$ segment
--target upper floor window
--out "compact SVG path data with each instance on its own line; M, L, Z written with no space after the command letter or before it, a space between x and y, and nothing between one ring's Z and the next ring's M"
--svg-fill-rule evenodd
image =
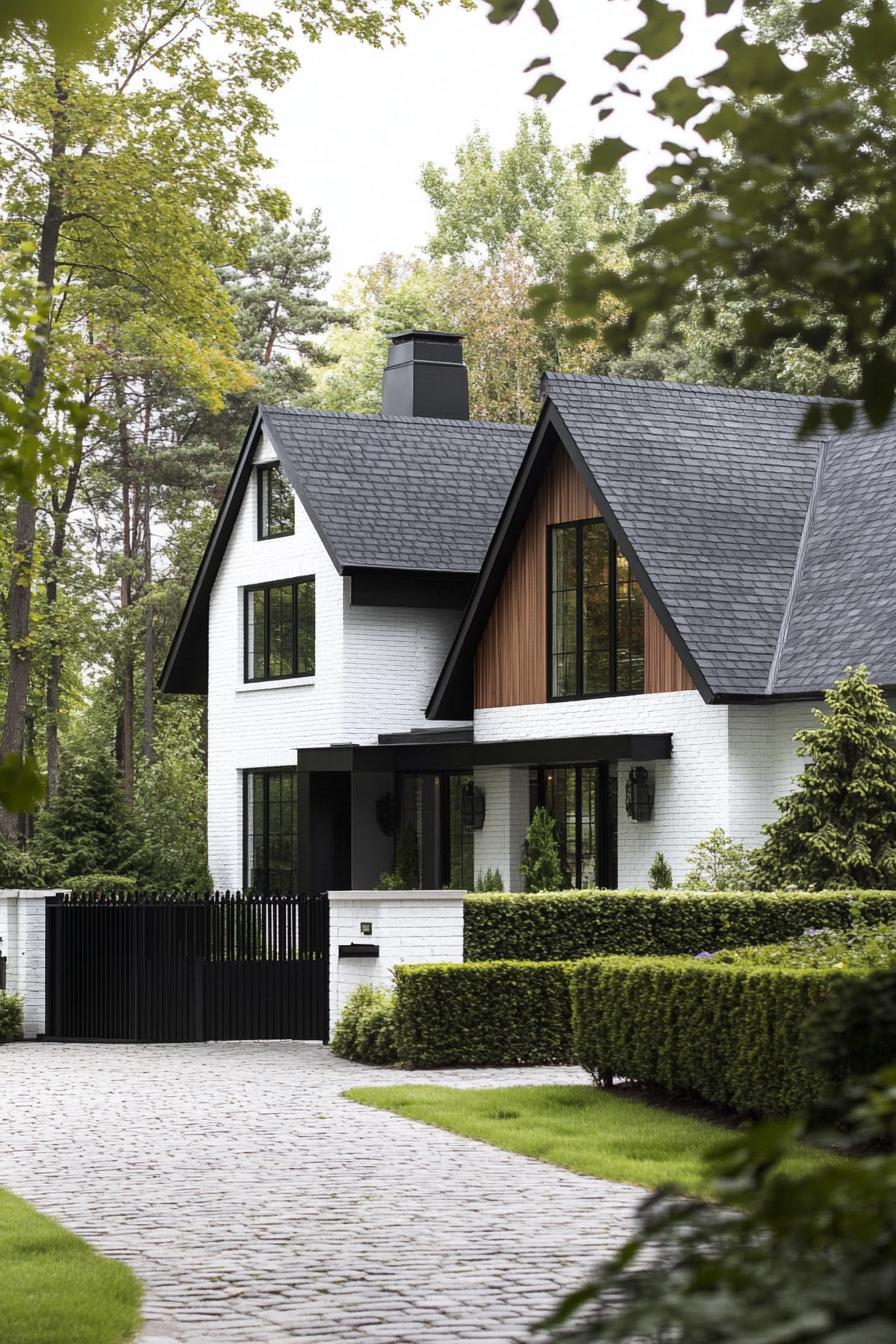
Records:
M245 591L245 655L244 678L246 682L313 675L315 668L315 582L313 576L249 587Z
M266 539L294 534L294 497L292 489L282 472L279 463L268 463L257 468L258 518L258 539Z
M552 700L644 691L644 598L626 558L618 550L605 523L599 519L552 526L549 530L550 605L549 610L549 695Z

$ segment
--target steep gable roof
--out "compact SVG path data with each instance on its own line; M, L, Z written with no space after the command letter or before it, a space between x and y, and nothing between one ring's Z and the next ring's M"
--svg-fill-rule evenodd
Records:
M691 385L551 374L543 380L545 400L541 418L428 709L430 717L456 717L470 709L471 668L476 647L553 437L567 449L695 681L707 699L815 693L829 685L849 661L865 658L883 684L896 684L896 602L886 578L896 572L896 529L887 527L887 499L892 502L896 459L889 431L855 430L826 450L827 472L814 510L810 512L824 440L818 435L800 439L799 430L811 398ZM846 529L855 535L856 549L839 575L835 569L836 535ZM841 592L836 631L828 631L824 614L831 587ZM868 515L867 541L858 540ZM800 556L803 576L794 588Z
M235 466L158 684L165 692L205 692L208 672L208 611L211 591L247 488L260 435L264 432L339 572L366 569L473 577L478 571L504 501L532 432L527 427L458 420L371 416L261 406L256 412Z

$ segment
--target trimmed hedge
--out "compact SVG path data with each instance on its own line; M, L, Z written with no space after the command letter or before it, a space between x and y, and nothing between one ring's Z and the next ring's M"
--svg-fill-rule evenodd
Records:
M559 963L541 961L399 966L395 968L397 1040L399 1059L412 1065L498 1065L568 1063L572 1061L571 1011L568 976L570 968Z
M21 1038L23 1033L23 1006L21 998L16 995L0 992L0 1044L7 1043Z
M834 988L845 990L849 981L859 988L865 977L859 974L736 964L720 964L673 958L608 957L579 963L570 969L574 1049L577 1060L596 1077L619 1076L757 1115L789 1115L825 1095L840 1079L807 1058L812 1019Z
M383 988L361 984L350 996L329 1041L333 1054L352 1060L376 1064L387 1064L397 1061L397 1050L395 1036L395 994Z
M846 928L857 922L881 923L896 919L896 892L738 893L693 893L596 891L523 895L470 895L465 900L464 960L478 962L500 959L534 961L576 960L597 955L685 955L731 947L776 943L799 936L807 926Z

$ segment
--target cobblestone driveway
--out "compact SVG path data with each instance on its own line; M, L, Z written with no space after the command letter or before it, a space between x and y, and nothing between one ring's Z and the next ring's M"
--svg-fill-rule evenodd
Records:
M405 1081L486 1085L584 1080L575 1069L471 1070L402 1073L347 1064L314 1044L268 1042L173 1046L19 1044L0 1051L0 1181L103 1250L128 1262L146 1283L144 1344L279 1344L283 1341L387 1341L393 1344L517 1340L600 1253L623 1239L643 1191L584 1178L345 1100L339 1093L351 1085Z

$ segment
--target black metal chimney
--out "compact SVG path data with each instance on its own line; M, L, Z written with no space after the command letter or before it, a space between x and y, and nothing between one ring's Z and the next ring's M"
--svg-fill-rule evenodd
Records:
M411 330L392 335L383 382L382 412L384 416L406 416L463 419L469 419L468 373L463 358L461 334Z

